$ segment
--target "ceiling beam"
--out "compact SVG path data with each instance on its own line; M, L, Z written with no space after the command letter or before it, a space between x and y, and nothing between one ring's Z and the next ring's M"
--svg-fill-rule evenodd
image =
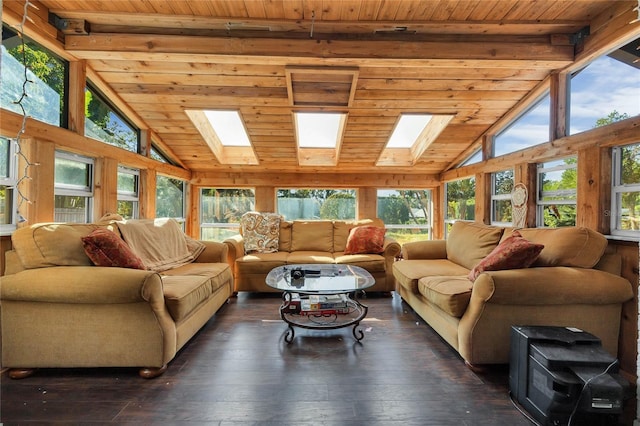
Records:
M478 42L471 40L466 42L452 41L403 41L401 50L397 41L284 39L185 36L150 35L144 34L93 34L88 36L72 35L66 37L65 48L73 54L86 59L103 59L108 57L107 52L119 53L121 59L140 59L140 53L163 54L169 58L182 54L191 60L196 56L229 57L235 60L240 57L263 58L267 61L296 62L296 58L329 59L349 60L353 63L368 63L383 60L391 64L395 61L431 60L478 60L493 63L503 61L528 61L535 62L539 61L558 62L554 65L567 64L574 59L574 46L554 45L549 42L511 42L507 36L504 41Z

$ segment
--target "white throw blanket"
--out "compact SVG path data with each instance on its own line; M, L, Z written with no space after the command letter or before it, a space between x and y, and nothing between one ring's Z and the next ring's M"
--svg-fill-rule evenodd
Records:
M116 223L123 238L129 246L142 260L145 266L150 270L158 272L174 268L192 262L205 248L204 244L191 239L185 235L177 221L165 218L163 219L150 219L130 220Z

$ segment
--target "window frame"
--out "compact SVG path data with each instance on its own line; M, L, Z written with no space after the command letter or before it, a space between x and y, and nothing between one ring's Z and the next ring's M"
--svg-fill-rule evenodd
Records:
M491 195L490 199L491 203L491 224L495 226L508 227L513 226L513 209L512 211L512 221L508 222L500 221L496 220L496 214L494 201L508 201L511 205L512 210L513 208L512 203L512 199L511 192L504 194L496 194L496 176L498 173L511 172L512 182L512 188L515 184L515 174L514 169L506 169L491 173Z
M129 219L139 219L140 202L139 198L140 190L140 170L131 168L124 166L118 166L118 178L120 174L132 175L134 178L135 192L123 191L117 188L117 202L126 201L133 202L132 217Z
M626 147L640 145L640 142L620 146L612 147L612 174L611 197L611 226L610 233L615 236L630 237L636 239L640 238L640 230L626 230L618 228L621 216L621 211L622 207L618 200L618 194L626 192L640 192L640 182L629 184L622 184L622 169L621 165L622 161L622 149Z
M0 223L0 236L10 235L14 231L17 229L18 217L19 213L17 210L18 193L17 189L18 177L17 173L18 169L17 165L16 146L16 140L10 137L0 136L0 138L7 140L8 144L7 155L7 176L0 175L0 186L4 186L11 194L9 204L11 208L11 222L6 224Z
M203 191L208 190L248 190L253 192L253 200L251 209L246 211L255 210L255 188L237 187L201 187L199 194L199 204L200 240L206 240L203 232L207 229L223 229L227 228L233 230L238 234L240 231L240 221L236 222L206 222L204 219L204 211L203 204L204 198ZM208 240L211 241L219 241L217 240Z
M169 176L157 174L156 179L156 192L155 196L156 204L155 216L159 216L157 211L158 201L157 186L158 188L157 181L160 178L164 178L172 180L180 181L182 185L182 203L181 210L182 216L178 217L171 216L171 218L176 220L181 226L184 230L186 226L186 219L187 197L187 188L188 182L182 179L177 178Z
M275 191L275 196L276 212L288 221L295 220L355 220L358 216L358 188L343 188L317 187L313 188L309 187L297 188L287 187L278 187ZM324 218L321 216L323 204L319 206L318 216L311 218L288 217L280 211L279 204L280 197L278 196L279 191L306 191L304 190L315 191L333 191L340 192L353 191L354 209L354 213L352 218ZM328 198L324 200L326 202Z
M550 228L544 224L544 210L546 206L555 205L574 205L577 213L577 184L574 191L570 191L575 194L575 200L559 200L543 201L542 198L546 195L554 196L558 191L543 191L542 184L542 174L557 171L563 171L571 169L576 169L576 173L578 166L577 161L577 156L569 156L537 164L536 173L536 226L540 228ZM571 158L576 159L576 163L567 163L545 168L544 164L553 161L562 161ZM568 190L559 190L565 193L571 192Z
M449 230L449 226L456 222L456 221L473 222L475 221L475 210L474 213L474 218L470 220L468 219L464 219L450 218L449 216L448 201L449 203L448 190L448 185L453 182L457 182L465 180L473 180L475 185L475 176L468 176L463 178L455 179L450 181L444 182L443 201L444 202L443 207L444 235L446 240ZM473 200L475 206L475 200L477 196L477 185L475 188Z
M426 240L431 240L433 237L433 189L397 189L377 188L376 201L376 207L377 217L382 218L379 209L380 191L423 191L428 193L427 210L428 217L426 224L399 224L387 223L385 220L385 228L391 230L397 229L402 230L427 230ZM423 237L420 239L424 239L424 234L419 234Z
M54 200L56 196L67 196L82 197L86 198L86 207L85 222L76 222L79 223L91 223L93 216L94 201L95 163L95 159L93 158L56 150L55 155L54 162L59 159L63 159L88 165L88 185L84 186L77 185L61 184L57 183L54 175ZM55 221L56 210L54 202L54 219Z

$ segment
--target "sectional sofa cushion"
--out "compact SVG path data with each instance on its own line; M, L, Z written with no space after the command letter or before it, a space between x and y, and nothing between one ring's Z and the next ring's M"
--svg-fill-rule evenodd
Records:
M485 225L472 222L456 221L453 225L446 242L446 246L447 258L452 261L469 269L471 269L490 253L498 244L501 238L503 232L503 228Z
M332 221L294 221L292 225L292 232L291 251L311 251L332 252L333 248L333 225Z
M451 277L441 276L422 277L418 282L418 292L424 296L429 301L437 306L449 315L458 318L462 317L468 306L471 297L471 293L473 284L468 280L466 276Z
M565 228L528 228L519 230L522 236L528 240L545 246L533 266L562 266L586 268L593 268L601 258L607 246L607 239L601 234L585 227L567 227Z

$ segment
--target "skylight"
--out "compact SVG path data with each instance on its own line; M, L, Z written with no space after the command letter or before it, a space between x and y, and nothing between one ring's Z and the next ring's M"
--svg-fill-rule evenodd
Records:
M408 114L401 116L386 146L388 148L411 148L432 118L432 115L428 114Z
M338 113L295 113L298 145L301 148L336 148L340 136L341 124L344 114Z
M320 113L294 112L294 121L296 132L296 138L298 146L298 165L313 166L335 166L337 163L342 140L342 136L347 115L346 113Z
M220 142L224 146L242 146L247 147L252 146L250 142L243 123L238 112L239 111L227 110L205 110L204 113Z

